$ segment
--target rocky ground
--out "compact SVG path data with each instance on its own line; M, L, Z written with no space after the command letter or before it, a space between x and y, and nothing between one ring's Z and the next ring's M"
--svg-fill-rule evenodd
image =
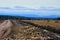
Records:
M29 24L23 23L17 20L6 20L8 21L4 20L4 21L0 23L3 23L3 25L1 26L8 25L6 26L10 25L11 27L11 32L8 33L11 33L7 35L9 36L3 38L3 39L0 40L60 40L60 34L54 33L50 31L43 29L39 28ZM5 22L5 23L4 24L4 22ZM6 28L6 27L5 26L5 28ZM10 27L9 26L9 28L10 28ZM3 36L4 36L4 35L3 34Z

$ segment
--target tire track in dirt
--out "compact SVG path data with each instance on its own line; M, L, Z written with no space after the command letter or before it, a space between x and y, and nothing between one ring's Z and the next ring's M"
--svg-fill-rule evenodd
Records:
M13 25L10 20L5 20L4 22L0 24L0 38L2 38L7 37L8 34L10 34L12 25Z
M11 31L12 30L11 27L15 28L15 27L18 29L15 29L15 31L20 28L17 28L19 26L20 27L24 26L23 27L29 26L36 27L30 24L19 21L15 20L5 20L4 22L0 24L0 38L3 37L3 38L7 36ZM46 37L55 39L53 38L60 38L60 34L57 34L52 32L45 29L41 29L41 28L39 29L43 32L41 33Z

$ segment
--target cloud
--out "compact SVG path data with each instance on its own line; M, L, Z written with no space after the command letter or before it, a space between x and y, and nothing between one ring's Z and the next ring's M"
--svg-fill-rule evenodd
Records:
M7 7L13 7L17 5L18 6L24 6L29 8L33 8L46 7L60 7L60 0L0 0L0 6Z
M24 7L17 6L12 8L8 7L0 7L0 15L13 15L22 16L33 17L56 17L54 16L58 17L60 16L60 8L56 8L52 7L53 8L49 7L45 8L47 7L42 8L44 7L37 9L35 9ZM52 15L53 15L53 16L52 16Z

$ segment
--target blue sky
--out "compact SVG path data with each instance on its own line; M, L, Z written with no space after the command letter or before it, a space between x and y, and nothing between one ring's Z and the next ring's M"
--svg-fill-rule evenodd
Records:
M12 15L21 16L34 17L60 17L60 0L0 0L0 15Z

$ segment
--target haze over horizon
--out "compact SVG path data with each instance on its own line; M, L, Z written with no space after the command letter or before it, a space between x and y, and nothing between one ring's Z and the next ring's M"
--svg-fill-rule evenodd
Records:
M60 0L0 0L0 15L14 15L17 16L15 15L20 16L35 17L49 17L47 18L54 17L52 18L56 17L60 17Z

